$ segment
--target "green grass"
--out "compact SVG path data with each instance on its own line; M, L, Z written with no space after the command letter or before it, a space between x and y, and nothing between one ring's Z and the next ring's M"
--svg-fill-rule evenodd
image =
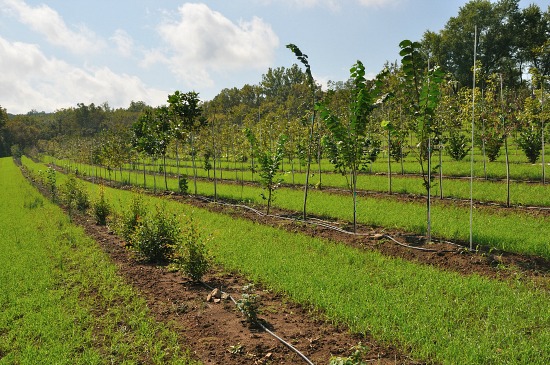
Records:
M96 364L117 363L122 364L155 363L193 364L189 356L175 334L151 319L148 315L146 304L116 273L116 269L94 241L87 237L81 229L72 225L62 211L47 200L28 184L12 161L5 158L0 160L2 175L0 182L0 305L0 364Z
M144 202L152 206L164 203L167 211L190 215L214 238L208 244L217 261L227 269L238 271L278 291L286 293L296 301L312 305L322 310L335 322L347 324L354 332L371 334L378 340L396 345L417 359L444 364L547 364L550 360L550 327L549 292L537 289L527 280L504 282L496 281L474 275L463 276L399 259L388 258L376 252L358 250L345 245L260 225L246 220L218 214L160 198L144 197ZM126 208L135 192L106 189L106 195L117 211ZM88 184L92 195L98 187Z
M550 177L547 185L517 181L512 181L510 185L510 205L521 205L550 207ZM473 197L474 201L492 202L505 204L507 200L507 189L506 182L475 179L473 189ZM422 195L426 194L421 177L392 175L392 192ZM452 179L443 177L443 196L447 198L470 199L470 179ZM358 190L389 192L389 181L387 176L380 172L383 175L360 174L358 178ZM258 174L252 175L251 170L239 171L217 170L217 177L231 180L258 181ZM322 178L322 185L327 188L334 188L347 189L347 180L340 174L324 172ZM284 183L300 185L305 184L305 173L296 172L292 174L287 172L281 176ZM435 176L432 194L437 197L440 193L440 189L438 176ZM208 174L204 169L200 168L196 171L199 177L213 177L213 170ZM180 167L180 173L185 173L191 178L192 170ZM168 166L167 171L172 174L176 174L177 170L175 166ZM163 186L163 176L158 175L157 180L158 188ZM98 173L105 177L109 176L105 169L98 169ZM310 180L313 185L319 181L318 174ZM142 175L140 179L131 179L134 184L143 183ZM96 172L84 166L86 174L95 174ZM158 171L150 165L146 167L148 172ZM119 177L120 173L111 172L111 178ZM62 160L58 162L62 166L69 162ZM128 180L128 172L124 171L123 176ZM469 166L467 171L463 172L469 174ZM550 176L550 166L547 172ZM449 167L445 166L445 172ZM127 168L132 168L128 164Z
M475 209L473 218L474 224L474 245L481 245L493 247L512 252L535 255L550 258L550 219L541 217L537 218L525 213L511 210L496 214L483 209ZM379 227L397 228L413 233L424 234L426 229L425 203L395 201L391 198L362 198L358 199L358 222ZM436 199L432 210L432 234L437 237L456 240L469 241L469 208L439 205ZM308 213L320 216L352 221L352 195L334 195L311 189L308 200ZM237 185L217 183L217 193L219 197L241 200L258 204L265 204L261 198L262 188L247 186L243 188ZM274 206L295 211L302 211L303 193L298 190L283 188L276 191ZM214 187L212 182L198 182L198 194L214 196ZM168 188L177 191L176 179L168 179ZM148 175L147 182L149 188L153 188L153 179ZM157 186L165 186L161 178L157 176ZM189 181L190 191L193 191L193 182ZM134 177L142 177L139 172Z

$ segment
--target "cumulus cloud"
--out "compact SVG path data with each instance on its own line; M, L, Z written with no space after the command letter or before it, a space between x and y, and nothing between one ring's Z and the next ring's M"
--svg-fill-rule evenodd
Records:
M99 51L105 46L104 42L100 39L91 31L83 25L77 26L76 29L70 29L60 15L54 10L46 5L40 5L35 7L31 7L21 0L0 0L0 4L4 5L4 10L15 15L22 23L27 25L33 30L43 35L51 44L65 48L74 53L79 54L93 53Z
M275 50L279 44L279 39L270 26L261 19L256 17L249 21L233 22L220 13L212 10L207 5L187 3L179 8L178 19L163 22L158 28L159 34L169 49L161 51L156 50L149 53L143 63L149 65L155 62L165 62L176 75L191 86L210 87L213 83L210 73L238 70L250 68L264 69L272 64L275 56Z
M3 107L11 113L25 113L32 109L50 111L61 108L74 106L79 102L100 104L106 101L113 107L127 107L132 100L141 100L152 105L158 105L165 101L168 92L149 88L137 77L126 74L117 74L106 67L85 69L73 66L59 59L46 57L36 45L17 42L9 42L0 36L0 99Z

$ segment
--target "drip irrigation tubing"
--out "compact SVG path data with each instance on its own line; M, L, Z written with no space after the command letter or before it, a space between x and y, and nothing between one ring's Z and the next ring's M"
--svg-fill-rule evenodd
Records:
M260 216L292 221L299 222L304 222L310 224L319 226L345 234L360 236L375 236L372 234L351 232L330 224L325 221L315 218L310 218L304 221L304 220L297 218L286 217L278 215L269 214L269 215L249 206L242 204L235 204L222 202L203 196L193 196L197 199L216 204L226 206L236 207L249 210ZM442 252L459 253L465 250L474 251L462 245L448 241L439 240L441 241L439 242L457 246L461 249L457 250L444 250L432 249L408 245L398 241L393 237L387 234L383 234L384 237L403 247L428 252ZM550 208L534 207L527 207L525 208L540 209L550 209ZM54 163L54 165L62 169L62 167ZM327 190L341 190L339 189L333 188Z
M286 217L278 215L268 214L262 212L254 208L241 204L234 204L216 201L210 198L202 196L196 196L197 199L211 203L226 206L237 207L249 210L263 217L269 217L278 219L289 220L298 222L302 222L327 228L346 234L361 236L375 236L372 234L351 232L340 228L316 218L311 218L305 221L301 219ZM389 239L395 243L403 247L428 252L455 253L462 252L466 250L470 251L467 247L450 241L439 240L439 242L452 245L459 247L459 250L445 250L425 248L404 244L388 234L383 234L383 237Z
M262 324L260 321L255 321L255 324L260 326L264 331L279 341L284 345L301 357L304 361L310 365L316 365L297 349L289 343ZM221 294L227 294L229 298L237 307L237 301L230 294L225 292L220 289ZM201 282L205 287L211 290L216 289L203 282Z

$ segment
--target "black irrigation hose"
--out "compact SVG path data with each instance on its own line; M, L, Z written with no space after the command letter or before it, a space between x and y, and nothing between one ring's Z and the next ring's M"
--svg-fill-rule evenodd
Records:
M289 343L263 325L260 321L256 321L255 324L259 325L263 330L279 341L284 345L301 357L304 361L310 365L315 365L312 361L307 358L306 356L293 346ZM237 301L229 294L221 290L219 291L223 294L228 294L229 299L237 306ZM201 282L204 286L211 290L212 290L216 289L203 282Z
M202 196L195 196L195 198L211 203L227 206L245 208L261 216L303 222L327 228L346 234L361 236L372 236L371 234L359 233L348 231L332 225L316 218L311 218L306 221L296 218L290 218L272 214L268 215L258 210L248 206L240 204L233 204L216 201L210 198ZM463 246L453 242L440 240L440 242L460 247L459 250L442 250L419 247L408 245L400 242L388 234L384 234L383 237L387 238L399 245L403 247L428 252L457 253L459 253L469 249Z

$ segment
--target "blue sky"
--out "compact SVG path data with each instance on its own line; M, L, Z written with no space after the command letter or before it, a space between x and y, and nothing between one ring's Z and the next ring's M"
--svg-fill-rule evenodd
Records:
M176 91L197 91L203 100L209 100L225 88L259 83L269 67L290 66L297 61L285 45L292 42L308 55L314 76L319 84L347 79L350 66L358 59L365 63L368 74L375 75L386 61L398 60L399 42L404 39L419 40L425 30L439 31L451 16L455 16L465 1L444 0L236 0L191 2L168 0L97 0L93 1L41 0L0 0L0 105L10 113L25 113L32 109L49 112L82 104L108 102L112 108L127 107L132 100L140 100L154 106L166 103L167 95ZM534 2L546 11L548 0L520 1L521 8Z

